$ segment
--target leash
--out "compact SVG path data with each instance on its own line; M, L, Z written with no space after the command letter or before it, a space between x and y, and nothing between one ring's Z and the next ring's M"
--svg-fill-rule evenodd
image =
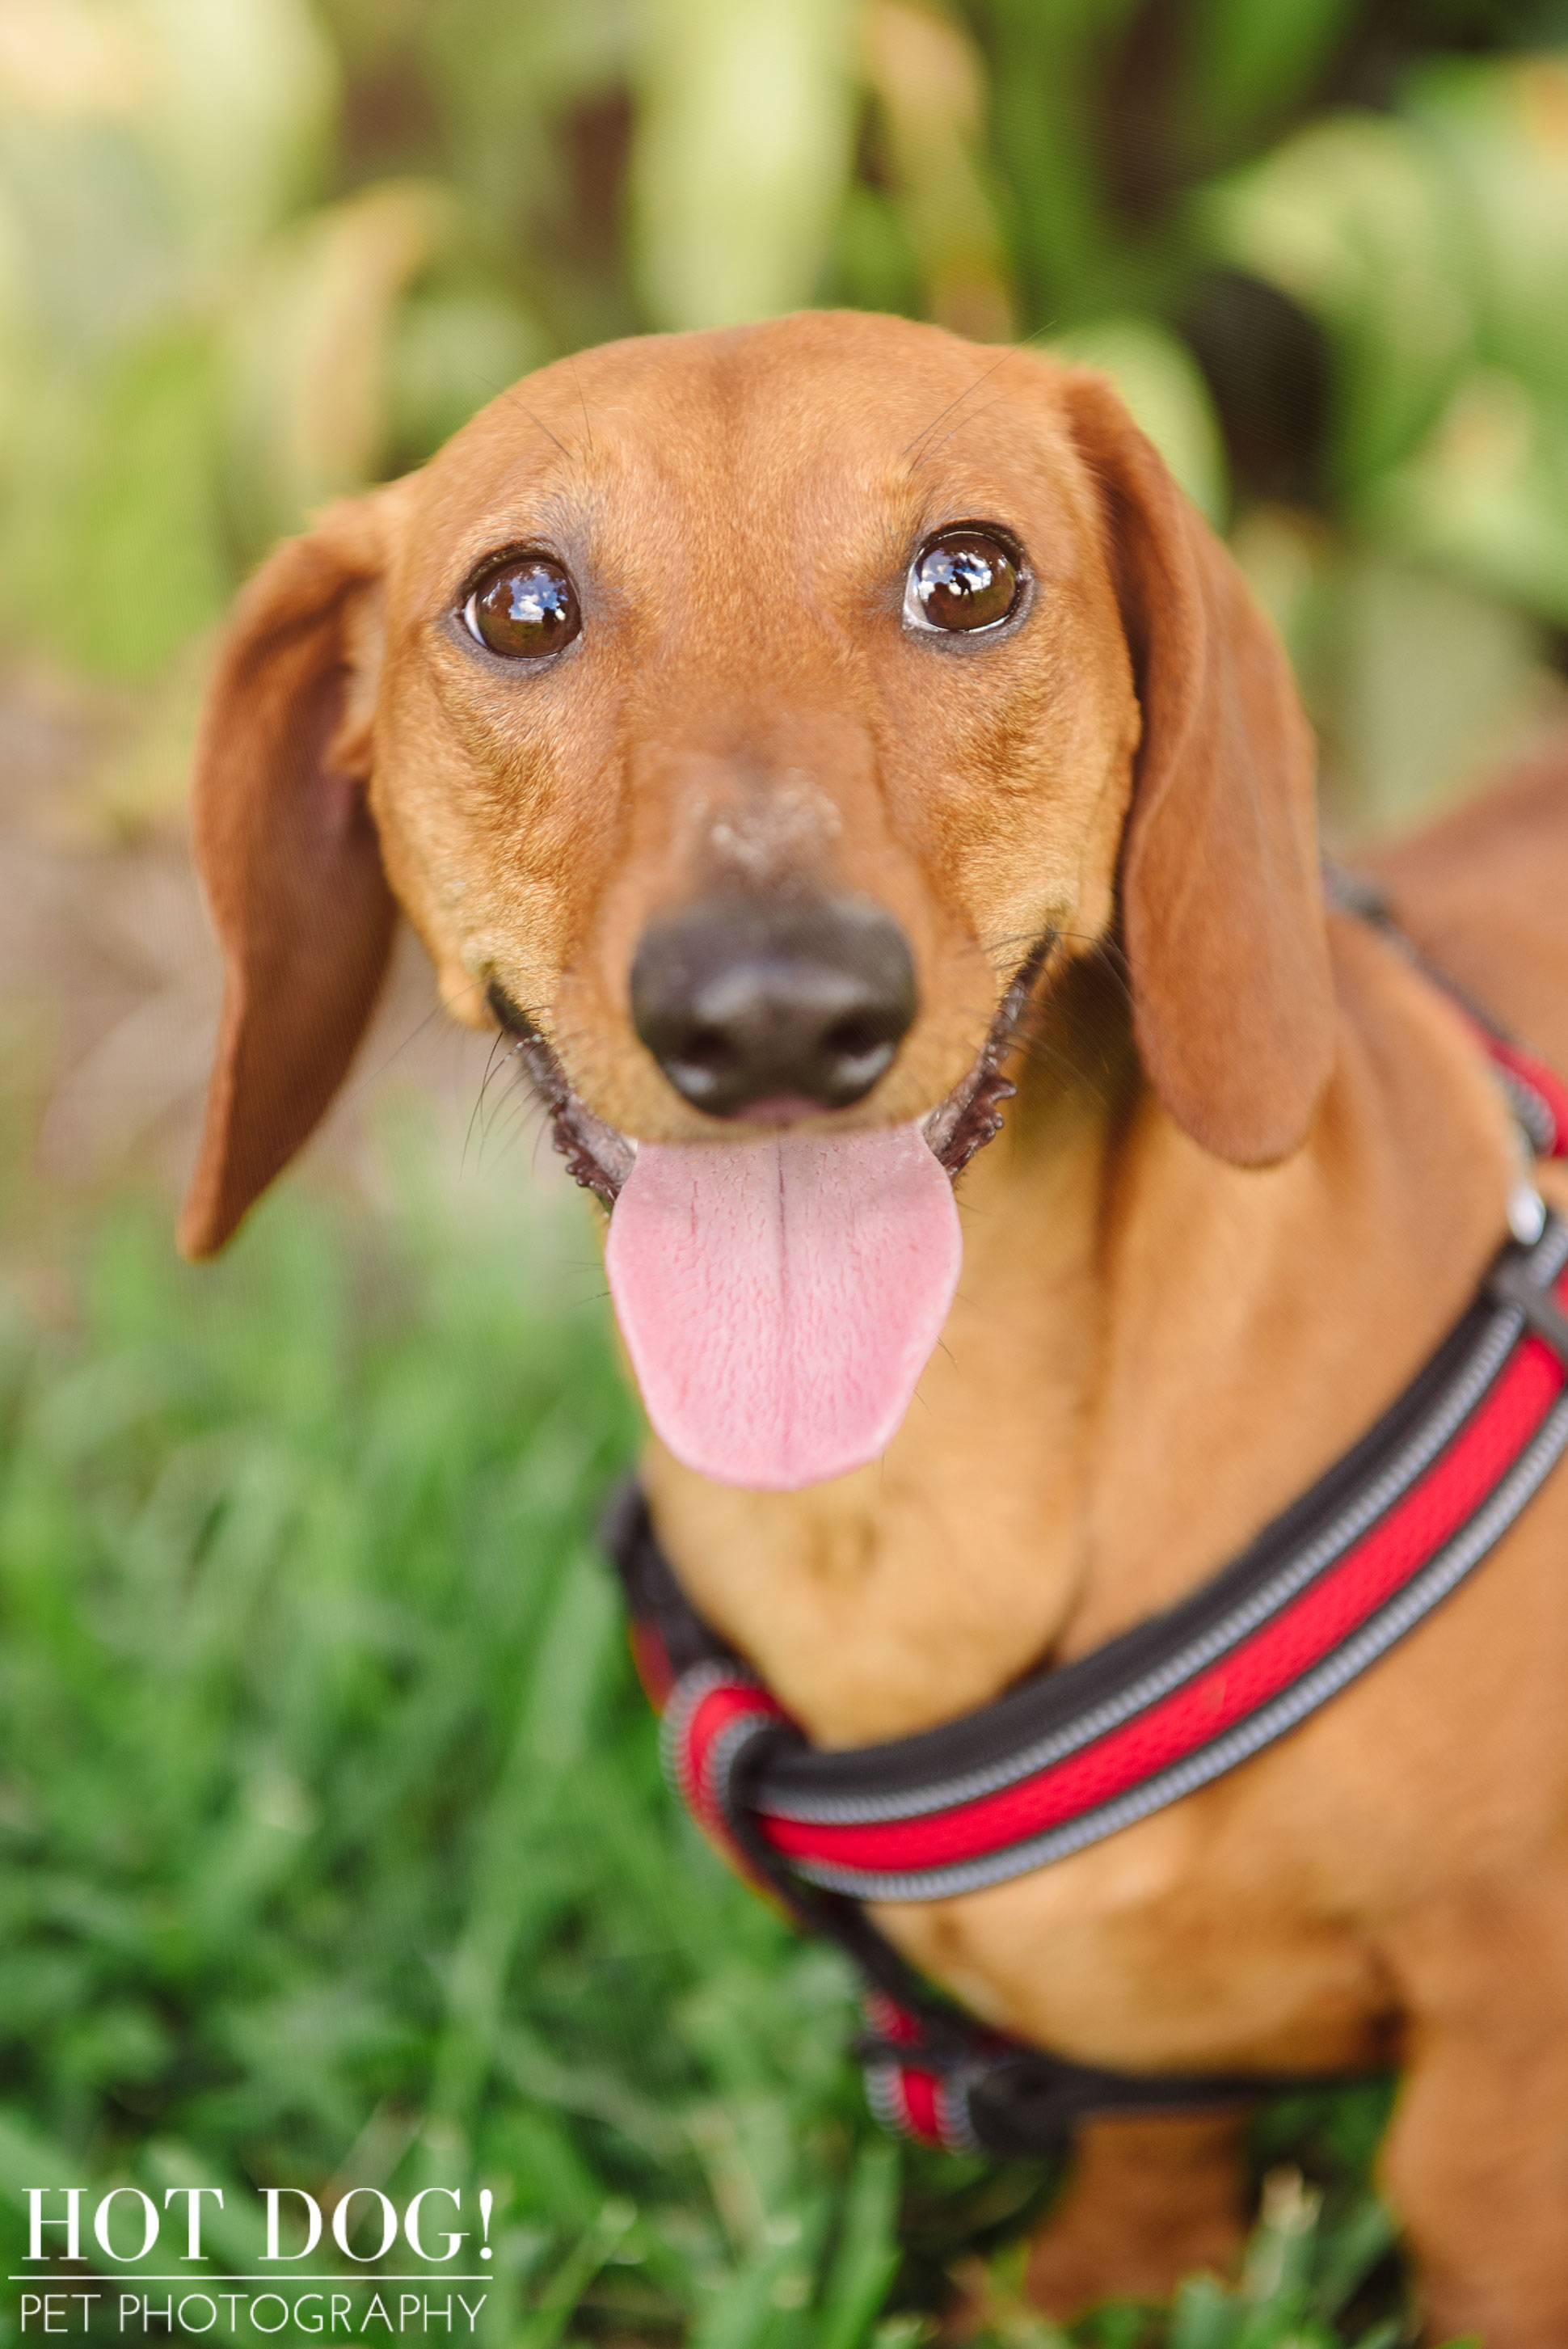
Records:
M656 1540L641 1491L632 1484L614 1500L601 1537L626 1588L634 1653L648 1696L662 1713L665 1771L699 1825L742 1875L779 1901L799 1927L839 1943L866 1977L866 2033L858 2044L872 2107L887 2126L943 2147L1019 2159L1055 2150L1087 2116L1186 2110L1338 2083L1317 2075L1220 2073L1136 2075L1077 2064L980 2026L929 1987L870 1922L863 1903L932 1900L1003 1882L1082 1849L1207 1785L1284 1736L1375 1664L1473 1573L1521 1514L1568 1446L1568 1227L1522 1179L1510 1202L1511 1237L1492 1263L1472 1304L1377 1423L1232 1560L1185 1599L1067 1666L1040 1674L972 1713L918 1735L850 1751L815 1751L766 1688L687 1602ZM1460 1006L1491 1060L1531 1157L1568 1157L1568 1088L1419 954L1367 885L1329 871L1329 902L1371 921Z

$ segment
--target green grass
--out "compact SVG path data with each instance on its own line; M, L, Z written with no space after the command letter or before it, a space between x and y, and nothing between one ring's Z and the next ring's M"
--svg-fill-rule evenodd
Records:
M0 2244L16 2271L26 2185L183 2184L226 2188L208 2244L232 2272L254 2267L262 2185L491 2188L495 2282L479 2323L486 2349L595 2341L732 2349L855 2349L926 2340L954 2259L992 2259L995 2341L1024 2349L1060 2338L1010 2302L1015 2240L1049 2178L894 2149L867 2118L844 2047L853 1991L835 1953L801 1943L727 1875L665 1797L609 1576L590 1542L595 1504L634 1445L634 1419L610 1362L586 1225L446 1210L413 1183L384 1225L284 1191L214 1270L176 1264L160 1210L120 1202L59 1255L71 1305L41 1329L15 1300L0 1318ZM1259 2128L1259 2165L1276 2178L1242 2292L1192 2282L1173 2313L1103 2311L1076 2335L1104 2349L1253 2349L1398 2338L1402 2307L1386 2220L1363 2182L1382 2112L1376 2094L1277 2106Z

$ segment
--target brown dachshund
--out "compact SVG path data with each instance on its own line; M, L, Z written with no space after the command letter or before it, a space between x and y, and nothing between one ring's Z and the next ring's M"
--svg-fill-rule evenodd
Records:
M688 1593L821 1745L864 1744L941 1723L1131 1625L1201 1582L1373 1423L1465 1307L1502 1236L1518 1146L1485 1062L1450 1005L1369 927L1324 914L1315 846L1311 744L1280 648L1234 568L1099 377L883 317L812 314L746 329L620 344L545 370L483 410L421 473L337 507L272 558L243 596L218 661L197 759L195 841L228 967L218 1065L182 1243L213 1251L315 1125L354 1055L404 908L459 1019L527 1034L578 1174L608 1197L611 1287L655 1433L645 1472L661 1537ZM1568 1472L1462 1589L1377 1671L1245 1768L1073 1857L978 1893L879 1913L885 1932L977 2013L1069 2057L1125 2069L1331 2071L1398 2059L1405 2079L1383 2166L1437 2337L1473 2326L1497 2349L1568 2341ZM1568 776L1547 761L1383 863L1404 925L1560 1069L1568 1069ZM1032 2291L1056 2312L1228 2257L1242 2223L1237 2121L1203 2117L1096 2124L1031 2261ZM998 1007L1020 972L1038 968L1006 1125L954 1186Z

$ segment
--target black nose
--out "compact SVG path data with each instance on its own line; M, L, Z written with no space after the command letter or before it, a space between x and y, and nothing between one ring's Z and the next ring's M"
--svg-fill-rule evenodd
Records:
M826 1110L845 1107L864 1096L891 1064L917 1012L913 964L902 930L888 914L850 898L765 901L727 894L651 926L638 947L630 977L635 1030L682 1097L711 1114L733 1117L759 1102L793 1097Z

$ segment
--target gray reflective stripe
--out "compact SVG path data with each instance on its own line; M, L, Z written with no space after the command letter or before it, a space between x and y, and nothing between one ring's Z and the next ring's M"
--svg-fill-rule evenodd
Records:
M1491 1068L1511 1112L1537 1157L1552 1156L1558 1138L1556 1115L1545 1096L1526 1076L1497 1058L1491 1059Z
M688 1774L687 1733L694 1714L701 1702L716 1690L741 1685L761 1689L761 1683L742 1665L715 1660L699 1663L682 1675L672 1691L660 1721L659 1738L661 1763L667 1785L692 1809L699 1790L691 1785ZM744 1715L736 1726L745 1726L748 1736L762 1720L774 1726L778 1717L759 1707L758 1715Z
M1488 1555L1529 1502L1568 1444L1567 1393L1555 1403L1513 1466L1472 1518L1392 1599L1313 1670L1215 1741L1095 1810L1033 1838L976 1860L909 1874L881 1874L793 1861L798 1872L820 1887L865 1899L896 1902L941 1899L1004 1882L1092 1845L1193 1792L1247 1759L1302 1722L1370 1667L1455 1588Z
M924 1816L1017 1783L1093 1742L1206 1669L1281 1610L1393 1507L1442 1450L1494 1381L1524 1325L1518 1309L1501 1307L1480 1333L1471 1356L1401 1450L1315 1539L1225 1616L1159 1664L1051 1733L993 1763L921 1787L890 1794L773 1793L763 1779L754 1805L761 1816L800 1824L838 1825L872 1824ZM1543 1285L1555 1278L1568 1256L1568 1225L1554 1220L1529 1257L1531 1271Z

